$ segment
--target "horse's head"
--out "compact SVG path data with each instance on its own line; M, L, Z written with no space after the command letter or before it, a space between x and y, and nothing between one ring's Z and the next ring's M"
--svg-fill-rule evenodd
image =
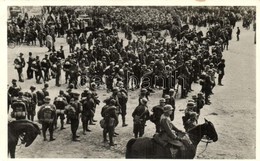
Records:
M31 145L36 138L38 134L39 136L41 133L40 129L38 125L32 122L24 129L26 130L25 133L24 137L25 147L27 147Z
M218 135L213 124L214 123L212 123L209 121L205 119L205 124L204 122L205 130L205 134L208 138L214 142L216 142L218 139Z
M12 134L9 136L13 136L18 139L20 136L22 140L23 141L21 142L25 144L25 148L26 147L30 146L35 139L36 139L37 135L41 133L40 130L39 126L35 123L31 121L25 120L15 120L17 121L12 121L12 122L8 124L9 129L8 133Z

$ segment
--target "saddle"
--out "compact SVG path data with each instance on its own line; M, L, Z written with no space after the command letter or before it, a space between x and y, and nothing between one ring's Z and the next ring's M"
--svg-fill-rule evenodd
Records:
M172 158L176 158L176 156L179 152L179 154L182 159L189 158L188 151L190 151L194 150L194 147L192 143L187 135L181 135L181 137L185 140L181 141L176 139L177 140L172 140L169 142L163 138L164 137L160 134L156 133L153 137L152 140L156 143L160 145L167 150L170 151Z

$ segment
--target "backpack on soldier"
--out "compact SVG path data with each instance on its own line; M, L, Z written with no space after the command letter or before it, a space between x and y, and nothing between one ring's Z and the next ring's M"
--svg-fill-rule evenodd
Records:
M26 110L26 105L23 101L19 100L20 101L16 101L12 103L12 106L13 110L11 114L11 117L16 118L24 118L26 117L26 113L25 108Z
M44 104L44 100L45 96L43 91L37 91L36 93L38 100L38 106L40 106Z
M70 119L76 119L77 118L76 111L74 107L70 105L67 110L67 117Z
M42 121L45 122L53 122L54 120L53 114L53 110L52 110L51 106L46 105L44 108L43 110L42 108L42 118L43 116Z

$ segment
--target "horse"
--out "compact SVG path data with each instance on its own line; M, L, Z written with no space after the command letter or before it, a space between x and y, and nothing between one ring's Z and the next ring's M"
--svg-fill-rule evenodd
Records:
M186 145L185 140L182 145L185 150L181 156L180 153L176 153L172 157L172 155L169 148L164 147L155 142L154 138L142 137L144 138L130 139L128 142L126 146L126 153L125 157L128 158L135 158L142 159L140 158L161 159L166 158L171 159L169 158L178 159L192 159L195 157L196 151L197 146L205 134L208 139L208 143L210 141L216 142L218 139L218 135L215 129L213 124L209 121L205 119L205 123L196 126L192 129L190 129L187 133L190 139L191 143L192 144L187 144ZM179 151L177 148L174 150Z
M15 158L15 150L19 139L21 139L21 143L26 145L24 146L27 147L31 145L36 138L37 136L41 134L39 126L31 121L27 120L17 120L9 122L8 123L8 155L9 153L11 158Z

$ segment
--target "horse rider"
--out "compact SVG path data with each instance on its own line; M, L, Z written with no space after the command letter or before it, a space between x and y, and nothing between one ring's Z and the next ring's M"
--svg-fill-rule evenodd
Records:
M144 133L145 128L145 124L148 119L149 119L150 115L147 105L148 100L146 98L142 98L140 102L141 104L136 107L132 114L133 119L134 123L133 132L135 136L135 138L138 138L138 134L140 138L141 137L142 137Z
M182 151L185 149L182 149L182 143L178 141L182 141L182 138L177 135L177 133L185 133L183 132L173 125L170 119L170 115L171 115L173 111L173 107L170 105L165 105L163 109L163 113L164 112L161 117L160 122L161 129L160 136L163 141L169 144L170 144L170 150L173 157L176 153L176 152L173 147L177 146L179 148L180 152L181 156L182 155Z
M153 107L151 111L153 112L153 113L150 118L150 122L151 120L155 125L156 129L156 133L159 133L160 131L160 118L163 113L163 108L165 105L166 101L164 98L160 99L159 104L159 105Z
M55 105L51 104L50 103L51 100L49 96L48 96L44 98L44 102L45 102L40 108L38 112L38 118L40 122L42 125L42 129L44 140L45 141L47 141L46 136L46 131L49 130L50 138L49 142L50 141L54 141L56 139L53 136L54 126L54 122L56 118L56 109Z
M55 130L57 127L57 123L59 116L60 118L60 123L61 125L60 130L61 130L65 129L64 125L65 113L64 115L65 109L65 107L68 105L66 97L64 96L64 92L65 91L61 90L60 89L59 94L57 97L56 96L53 103L56 107L56 114L57 116L54 124Z
M110 99L109 103L104 106L101 111L101 115L102 115L104 121L103 124L103 136L104 142L107 142L107 132L109 135L109 141L110 141L109 145L112 146L116 145L113 140L114 135L115 137L115 132L114 132L116 125L117 127L118 122L118 118L116 104L116 100L114 99Z

